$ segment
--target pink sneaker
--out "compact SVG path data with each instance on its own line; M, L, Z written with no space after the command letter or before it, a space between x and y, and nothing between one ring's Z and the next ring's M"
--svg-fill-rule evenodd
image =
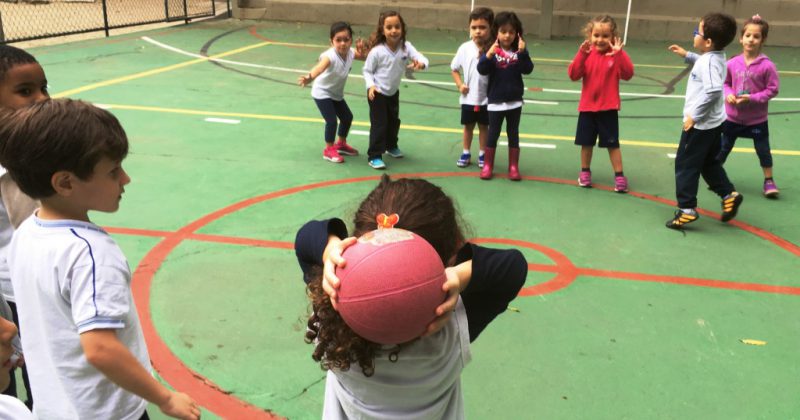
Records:
M342 163L344 160L340 155L335 146L329 146L324 149L323 154L324 159L334 163Z
M624 193L628 192L628 185L627 178L624 176L616 176L615 179L615 186L614 190L619 193Z
M352 156L356 156L359 154L358 150L352 147L345 142L339 141L334 144L335 149L337 150L339 154L343 155Z
M586 188L590 188L592 184L591 176L591 172L589 171L580 171L578 182L578 186Z

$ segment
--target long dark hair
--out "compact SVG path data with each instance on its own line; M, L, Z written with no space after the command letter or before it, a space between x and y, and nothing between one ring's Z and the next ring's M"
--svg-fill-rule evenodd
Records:
M389 11L380 12L378 23L375 31L371 34L369 42L369 48L372 48L382 43L386 43L386 37L383 31L383 29L386 18L396 16L400 21L402 32L400 47L404 49L407 35L407 28L403 18L397 11L391 10Z
M517 51L519 48L519 39L523 34L523 27L521 22L517 15L512 11L503 11L496 15L492 24L492 32L493 38L497 38L499 32L499 28L508 24L510 24L515 30L517 35L511 45L512 51Z
M360 236L377 228L376 216L381 213L400 215L399 221L395 227L412 231L427 240L438 253L445 266L450 265L453 257L465 242L464 235L458 221L458 217L453 201L437 186L425 180L402 178L392 182L388 175L383 175L378 185L361 203L354 217L354 236ZM344 321L338 312L334 310L329 298L322 288L322 268L316 268L312 273L313 280L307 286L312 312L308 320L305 341L314 345L312 357L324 370L331 369L348 370L353 363L357 363L367 377L374 373L374 359L381 346L358 336Z

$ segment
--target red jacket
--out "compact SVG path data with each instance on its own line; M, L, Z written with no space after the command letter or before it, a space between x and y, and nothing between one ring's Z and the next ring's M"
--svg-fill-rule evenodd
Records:
M581 96L578 109L581 112L595 112L609 110L619 110L621 106L619 91L619 79L630 80L634 73L634 67L628 55L622 50L613 55L607 55L597 52L593 47L589 53L579 50L568 68L568 74L571 80L576 81L583 78Z

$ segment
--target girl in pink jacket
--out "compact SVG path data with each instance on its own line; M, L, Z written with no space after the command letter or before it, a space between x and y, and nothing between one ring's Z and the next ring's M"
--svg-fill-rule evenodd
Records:
M581 169L578 181L579 186L588 188L592 185L590 168L594 146L599 138L599 147L607 148L615 176L615 192L624 193L628 191L628 183L623 171L622 159L619 144L618 114L621 104L619 92L619 79L629 80L633 77L634 67L629 57L622 49L623 45L619 37L616 22L609 15L594 17L587 24L585 30L586 39L580 47L568 69L568 74L571 80L576 81L583 78L579 109L579 116L574 144L581 146Z
M763 194L768 198L777 198L779 191L773 179L773 165L769 142L768 113L768 101L778 94L779 78L775 65L767 56L761 53L761 48L767 37L769 28L768 23L757 14L744 23L740 40L743 47L743 53L730 59L727 64L727 76L724 84L725 102L727 118L722 127L721 150L718 158L722 163L726 160L738 137L752 138L764 175Z

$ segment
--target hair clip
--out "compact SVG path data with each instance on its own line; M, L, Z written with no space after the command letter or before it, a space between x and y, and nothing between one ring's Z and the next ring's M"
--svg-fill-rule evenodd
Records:
M756 14L752 16L751 20L755 23L759 23L762 21L762 17L758 14Z
M394 227L399 221L399 215L396 213L387 216L384 212L377 215L376 220L379 229L390 229Z

